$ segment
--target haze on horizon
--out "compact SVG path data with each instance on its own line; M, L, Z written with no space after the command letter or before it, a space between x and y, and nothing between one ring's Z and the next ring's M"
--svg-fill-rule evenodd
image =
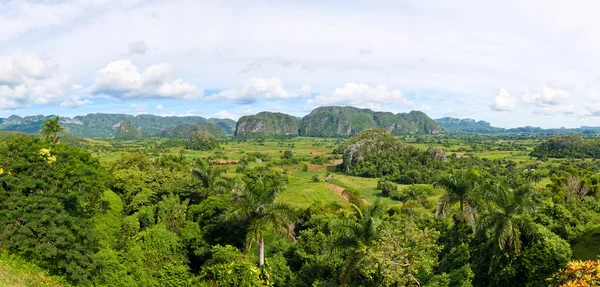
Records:
M452 117L485 120L498 127L534 126L559 127L600 126L600 19L595 15L600 9L600 2L588 0L554 1L364 1L190 1L97 0L75 1L0 1L0 116L48 114L71 116L100 112L111 113L174 115L197 115L205 117L234 118L266 110L304 116L317 106L344 105L394 112L423 111L433 118Z

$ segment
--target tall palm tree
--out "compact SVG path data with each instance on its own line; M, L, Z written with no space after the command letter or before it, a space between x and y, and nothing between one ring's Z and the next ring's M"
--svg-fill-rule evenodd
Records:
M526 185L520 187L516 189L511 189L503 184L493 184L485 186L484 192L485 212L478 218L476 227L478 232L489 232L497 249L501 255L512 253L518 256L522 249L522 236L532 236L535 230L535 224L528 214L532 212L534 208L532 197L533 191L531 187Z
M66 134L66 129L60 125L59 124L59 118L60 117L56 116L49 119L45 120L43 124L41 129L40 134L43 139L47 141L51 141L54 145L58 142L59 136L58 138L58 133Z
M435 212L436 216L445 216L454 204L459 203L459 211L455 214L455 218L461 222L467 222L474 226L476 213L475 207L478 187L479 175L476 170L462 170L458 171L453 171L443 175L434 184L435 187L442 188L447 192L439 201Z
M255 177L249 177L242 188L238 189L234 195L234 204L228 211L225 216L225 220L231 220L248 221L249 225L246 238L246 248L250 249L255 242L258 243L259 251L259 267L264 266L264 231L270 231L285 237L290 240L295 240L293 228L295 220L294 210L287 204L275 202L277 195L284 190L286 183L283 177L268 171L262 171Z
M354 209L355 213L352 217L344 218L334 224L332 231L336 237L336 248L350 249L350 253L346 260L340 275L340 281L342 286L347 286L349 280L352 274L356 269L356 264L368 253L368 247L376 243L381 234L381 230L380 226L383 221L383 217L386 213L388 207L380 200L376 200L373 204L362 208L354 204L349 205Z

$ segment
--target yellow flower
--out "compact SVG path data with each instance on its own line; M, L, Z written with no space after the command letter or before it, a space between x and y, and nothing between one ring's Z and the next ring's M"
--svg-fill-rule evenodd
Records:
M56 157L52 155L50 150L45 148L42 148L39 152L38 154L43 158L50 164L56 162Z
M3 168L0 168L0 175L4 173L4 172Z

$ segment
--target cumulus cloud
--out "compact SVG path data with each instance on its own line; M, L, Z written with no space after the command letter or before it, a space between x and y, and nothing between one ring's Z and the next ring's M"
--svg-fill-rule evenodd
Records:
M138 67L128 60L118 60L110 63L105 67L96 72L95 78L92 90L96 94L105 94L120 98L173 98L196 99L201 98L203 94L203 90L198 90L195 86L180 79L174 79L174 71L172 65L165 63L149 66L142 73L138 72Z
M158 111L162 111L164 108L165 107L161 104L160 104L156 106L156 110Z
M218 98L229 100L230 102L246 104L255 102L262 96L267 99L290 99L308 96L310 92L310 86L304 84L301 89L297 91L289 91L285 89L282 81L278 78L252 78L243 85L241 87L225 90L211 96L210 99L220 99Z
M541 107L559 105L566 103L569 100L570 96L568 92L564 90L552 88L547 86L543 86L541 94L536 94L524 93L521 97L522 101L527 104L532 104Z
M29 53L21 51L17 51L7 56L0 56L0 109L14 109L26 107L33 104L45 105L55 103L64 98L66 94L74 89L68 87L66 78L58 73L58 65L50 62L48 58L42 56L36 53Z
M490 107L492 110L497 111L511 111L515 109L516 107L516 98L508 93L506 90L502 89L501 88L495 97L494 102Z
M137 41L130 43L128 47L128 55L145 55L146 53L150 48L144 41Z
M374 87L371 87L363 83L355 83L351 82L345 84L342 88L337 88L331 93L321 93L315 98L308 101L308 105L349 105L363 108L378 109L382 109L382 104L392 105L413 106L413 102L409 101L405 98L400 90L396 89L390 90L384 85L378 85Z

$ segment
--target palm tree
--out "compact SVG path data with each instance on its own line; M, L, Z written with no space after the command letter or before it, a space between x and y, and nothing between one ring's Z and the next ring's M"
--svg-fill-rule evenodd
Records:
M54 145L58 142L59 136L58 138L58 133L62 133L64 134L66 133L66 129L60 125L59 124L59 118L60 117L56 116L49 119L45 120L43 124L41 129L40 134L43 139L47 141L51 141Z
M225 216L225 220L232 220L247 221L249 224L246 240L246 248L249 250L256 241L258 243L259 251L259 265L261 268L264 264L264 231L270 231L279 234L290 240L295 240L293 231L295 216L291 207L287 204L275 202L277 195L284 190L286 183L283 177L268 171L262 171L255 177L250 177L246 179L245 184L242 188L238 189L234 195L234 204L228 211Z
M531 236L535 230L535 224L528 214L533 211L534 205L531 198L533 192L531 187L527 185L522 186L516 189L511 189L502 184L485 185L484 199L486 212L477 219L477 232L489 232L501 255L512 253L518 256L522 249L522 236Z
M434 184L435 187L443 188L447 192L439 201L435 212L436 216L445 216L454 204L459 203L459 211L455 214L455 218L461 222L467 221L474 227L476 212L475 208L479 176L476 170L461 170L459 171L453 171L442 176Z
M368 253L368 247L376 243L381 234L381 230L380 226L383 221L382 217L386 214L387 206L379 199L372 204L365 208L361 208L353 203L349 205L354 209L355 213L352 217L340 219L333 227L332 231L336 237L336 247L351 250L340 274L340 281L342 286L347 286L349 279L356 268L356 264Z
M226 193L228 189L229 182L225 176L226 172L224 169L216 167L211 166L208 162L204 161L199 161L199 167L192 169L192 176L198 179L202 182L202 186L207 192L207 196Z

